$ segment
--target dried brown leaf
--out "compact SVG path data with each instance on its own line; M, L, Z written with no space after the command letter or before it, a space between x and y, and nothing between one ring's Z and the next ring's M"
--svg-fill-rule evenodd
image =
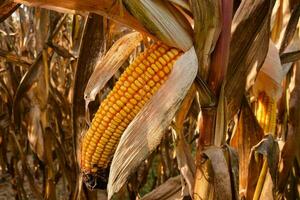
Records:
M251 149L249 167L248 172L247 193L246 195L247 199L253 199L253 197L255 190L257 186L257 182L262 169L263 163L263 158L264 156L267 160L267 166L268 166L271 177L272 178L273 186L276 186L277 174L277 168L279 160L279 148L277 143L274 139L272 135L267 135L264 139Z
M84 96L86 103L86 109L90 101L94 101L96 96L99 92L104 86L107 82L116 72L122 65L133 51L139 44L143 38L141 34L137 32L133 32L124 36L117 40L103 58L100 59L96 66L94 71L90 77L88 81L86 88L85 86Z
M208 0L210 1L192 1L192 10L194 17L195 28L194 33L195 42L194 43L198 58L200 79L201 77L205 82L208 77L210 61L210 54L213 52L221 30L220 15L220 1Z
M249 157L252 147L258 143L262 139L264 135L263 131L259 125L255 116L251 109L250 105L248 103L246 98L244 97L242 101L242 105L241 110L238 121L236 133L234 135L231 141L232 146L237 149L239 156L239 189L240 193L244 193L247 184L248 176Z
M120 190L120 189L125 183L130 175L151 152L159 145L165 129L168 127L186 94L194 81L197 71L197 60L194 48L192 48L184 54L175 62L174 67L169 77L166 82L132 121L123 134L121 138L113 159L110 171L108 186L108 197L111 198L114 193Z
M179 176L168 179L165 183L164 183L157 188L152 191L140 199L142 200L165 200L182 199L181 190L181 180L180 176Z
M235 14L232 24L232 36L230 48L230 52L228 70L226 80L225 92L227 99L227 113L228 119L231 119L240 107L241 101L245 91L246 78L252 68L259 70L267 54L270 32L270 22L271 12L274 4L274 0L257 0L253 1L243 1Z
M131 13L134 16L147 28L147 30L162 41L171 46L179 48L185 51L189 50L192 46L192 36L191 38L192 30L190 24L180 12L176 12L169 2L164 1L160 0L153 1L127 0L123 0L126 7Z
M222 148L213 146L211 146L204 149L201 153L201 163L198 163L196 174L196 182L195 180L194 199L197 200L214 200L212 199L221 200L232 200L231 182L230 177L230 173L228 169L228 165L223 152Z
M11 0L2 0L0 3L0 22L2 22L12 14L12 13L21 5Z

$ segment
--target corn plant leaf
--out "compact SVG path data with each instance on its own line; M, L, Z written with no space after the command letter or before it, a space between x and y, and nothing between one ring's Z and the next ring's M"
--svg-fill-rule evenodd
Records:
M273 137L272 135L267 135L256 145L251 149L249 167L248 174L248 178L247 191L246 198L249 199L253 199L254 192L257 185L258 178L262 168L263 162L263 156L267 159L267 163L274 186L276 185L277 175L277 168L279 160L279 148L277 142Z
M270 32L270 18L272 9L274 5L274 0L257 0L253 1L243 1L236 12L232 24L232 37L230 47L230 52L228 69L226 79L225 93L227 98L227 105L228 107L227 112L228 120L232 118L239 108L243 96L245 91L246 79L252 68L259 70L267 54Z
M168 179L165 183L164 183L157 188L152 191L140 199L142 200L166 200L181 199L181 180L180 176L179 176Z
M285 74L282 67L279 55L279 52L275 45L271 40L269 44L269 49L265 61L257 75L253 88L254 93L257 97L260 92L264 92L270 97L276 100L281 96L282 92L282 90L281 83L285 75ZM247 88L250 87L248 84Z
M83 12L88 12L95 13L102 16L108 17L108 18L135 29L146 34L150 35L146 29L131 15L124 8L120 9L120 5L116 1L108 0L90 0L86 1L78 0L66 0L62 1L50 0L45 1L35 0L15 0L15 2L21 3L30 6L40 7L53 10L60 12L65 12L74 14L79 12L83 15L87 14Z
M232 193L233 199L239 200L239 156L237 150L233 148L227 144L226 143L223 147L228 156L229 169L230 169L229 173L230 173L232 189L233 190Z
M296 27L297 27L300 15L300 4L298 4L292 11L289 21L285 30L284 34L279 51L280 53L281 55L288 46L289 45L293 38L296 31Z
M90 101L94 101L96 96L99 92L104 86L107 82L115 73L119 69L129 56L142 40L143 38L141 34L137 32L133 32L122 37L113 44L113 45L105 55L104 57L100 59L96 66L94 71L90 77L87 84L84 92L84 96L86 103L86 109Z
M184 54L175 62L174 67L167 81L166 82L151 99L130 124L125 131L122 136L119 143L112 161L108 185L108 196L109 200L115 192L119 191L121 187L125 184L129 176L152 151L159 145L165 129L167 128L174 116L186 94L194 81L197 71L197 59L194 48L192 48Z
M31 87L38 79L39 75L41 74L42 68L42 58L41 54L39 54L36 59L36 60L32 65L28 71L23 77L18 87L14 97L13 104L13 112L14 120L17 126L18 126L20 122L19 115L17 114L19 110L19 104L21 100L25 95L26 93Z
M297 62L293 70L293 75L292 82L289 87L291 91L289 103L290 116L289 117L289 131L290 133L285 144L284 145L282 150L280 163L282 167L279 172L278 189L278 193L283 193L287 186L286 183L287 182L295 160L300 151L298 141L300 141L300 127L299 123L300 115L300 109L299 105L300 101L300 72L299 68L300 62Z
M189 23L180 12L176 12L169 2L164 1L160 0L153 1L143 0L123 0L124 4L131 14L137 18L147 29L151 33L162 41L171 46L174 46L181 49L185 51L189 50L192 46L192 36L191 38L192 31L191 27Z
M248 177L248 173L249 157L252 147L258 143L262 139L264 135L263 131L259 125L255 116L251 109L251 108L245 96L242 101L241 109L238 120L237 129L230 143L233 147L237 149L239 157L239 191L245 191L247 183Z
M196 176L195 187L194 191L198 193L194 193L194 199L199 200L205 199L206 200L210 200L214 199L221 200L232 200L232 195L231 186L230 173L228 169L228 165L225 158L222 148L213 146L209 146L202 151L200 157L201 163L198 163L197 169Z
M2 22L12 14L20 5L20 4L13 2L15 1L9 0L2 1L4 0L2 0L0 3L0 22Z
M194 35L195 41L194 43L198 58L199 70L199 74L202 79L206 81L208 77L210 61L210 54L213 52L221 30L220 15L220 1L215 1L209 0L211 1L192 1L192 10L194 17L195 28Z
M183 0L167 0L170 1L172 3L181 7L188 11L191 11L190 5L185 1Z

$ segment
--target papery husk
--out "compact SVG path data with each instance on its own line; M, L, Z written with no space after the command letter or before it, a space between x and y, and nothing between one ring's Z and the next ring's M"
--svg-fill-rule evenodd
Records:
M256 97L261 92L265 92L267 95L275 100L279 99L282 93L282 90L281 83L285 75L284 71L283 71L279 55L279 52L275 45L271 40L269 44L269 49L264 63L258 74L255 82L253 86L253 91Z

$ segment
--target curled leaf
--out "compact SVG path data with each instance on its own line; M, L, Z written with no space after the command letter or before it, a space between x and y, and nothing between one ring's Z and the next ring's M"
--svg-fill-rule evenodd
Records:
M136 48L143 38L141 34L137 32L133 32L124 36L114 43L113 45L103 58L99 62L96 67L94 71L90 77L84 92L84 96L86 103L86 107L88 106L89 102L95 100L95 97L107 82L115 73L121 66L129 56L135 48Z

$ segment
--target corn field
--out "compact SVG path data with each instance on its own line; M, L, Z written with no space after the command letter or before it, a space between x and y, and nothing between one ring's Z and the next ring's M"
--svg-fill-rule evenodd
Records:
M294 0L86 0L0 0L0 199L93 200L99 199L118 200L180 200L294 200L300 198L300 1Z

